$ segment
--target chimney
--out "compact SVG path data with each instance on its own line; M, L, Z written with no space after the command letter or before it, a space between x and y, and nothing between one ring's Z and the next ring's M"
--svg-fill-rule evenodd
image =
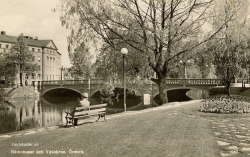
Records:
M36 36L35 40L38 40L38 36Z
M1 31L2 36L3 35L6 35L6 32L5 31Z

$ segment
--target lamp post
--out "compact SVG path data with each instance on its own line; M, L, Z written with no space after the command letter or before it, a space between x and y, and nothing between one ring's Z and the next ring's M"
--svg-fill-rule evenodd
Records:
M212 73L214 66L213 64L207 64L206 67L209 68L209 78L212 79Z
M122 48L121 51L123 59L123 75L124 89L124 112L126 112L126 80L125 65L125 60L126 56L128 53L128 52L127 48Z
M190 60L184 61L180 60L180 64L181 62L184 66L184 78L187 79L187 64L191 63L190 62Z
M62 66L58 68L61 70L61 80L63 80L63 70L67 69L66 68Z

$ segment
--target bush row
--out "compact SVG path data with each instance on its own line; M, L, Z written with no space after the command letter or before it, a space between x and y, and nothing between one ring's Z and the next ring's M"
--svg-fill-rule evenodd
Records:
M220 113L250 113L250 98L239 96L225 96L221 95L219 96L209 97L205 99L202 101L202 105L200 106L200 110L201 112Z

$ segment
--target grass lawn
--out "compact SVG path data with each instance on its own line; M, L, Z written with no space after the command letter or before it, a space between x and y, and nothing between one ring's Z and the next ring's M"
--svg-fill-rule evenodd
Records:
M122 116L107 116L107 122L88 123L80 125L76 128L61 128L37 133L30 135L15 136L7 139L1 140L0 148L1 156L5 157L18 155L10 154L11 150L29 150L36 151L43 150L44 154L33 154L29 156L60 156L58 155L47 154L45 150L62 150L66 152L65 156L74 156L99 157L112 157L125 156L129 157L136 156L173 157L219 157L221 149L217 144L217 140L212 129L210 120L214 118L223 119L228 116L232 116L235 118L247 115L227 115L198 112L199 106L197 102L176 107L159 110L153 110L141 113L137 110L138 114L119 114ZM14 143L38 143L38 146L24 147L11 146ZM70 154L69 149L74 150L83 151L83 154Z

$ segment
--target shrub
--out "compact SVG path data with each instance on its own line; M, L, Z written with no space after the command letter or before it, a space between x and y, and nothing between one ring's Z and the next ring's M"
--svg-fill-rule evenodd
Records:
M219 96L209 97L205 99L202 101L202 105L200 106L200 110L201 112L220 113L249 113L250 111L250 98L239 96L225 96L221 95Z

